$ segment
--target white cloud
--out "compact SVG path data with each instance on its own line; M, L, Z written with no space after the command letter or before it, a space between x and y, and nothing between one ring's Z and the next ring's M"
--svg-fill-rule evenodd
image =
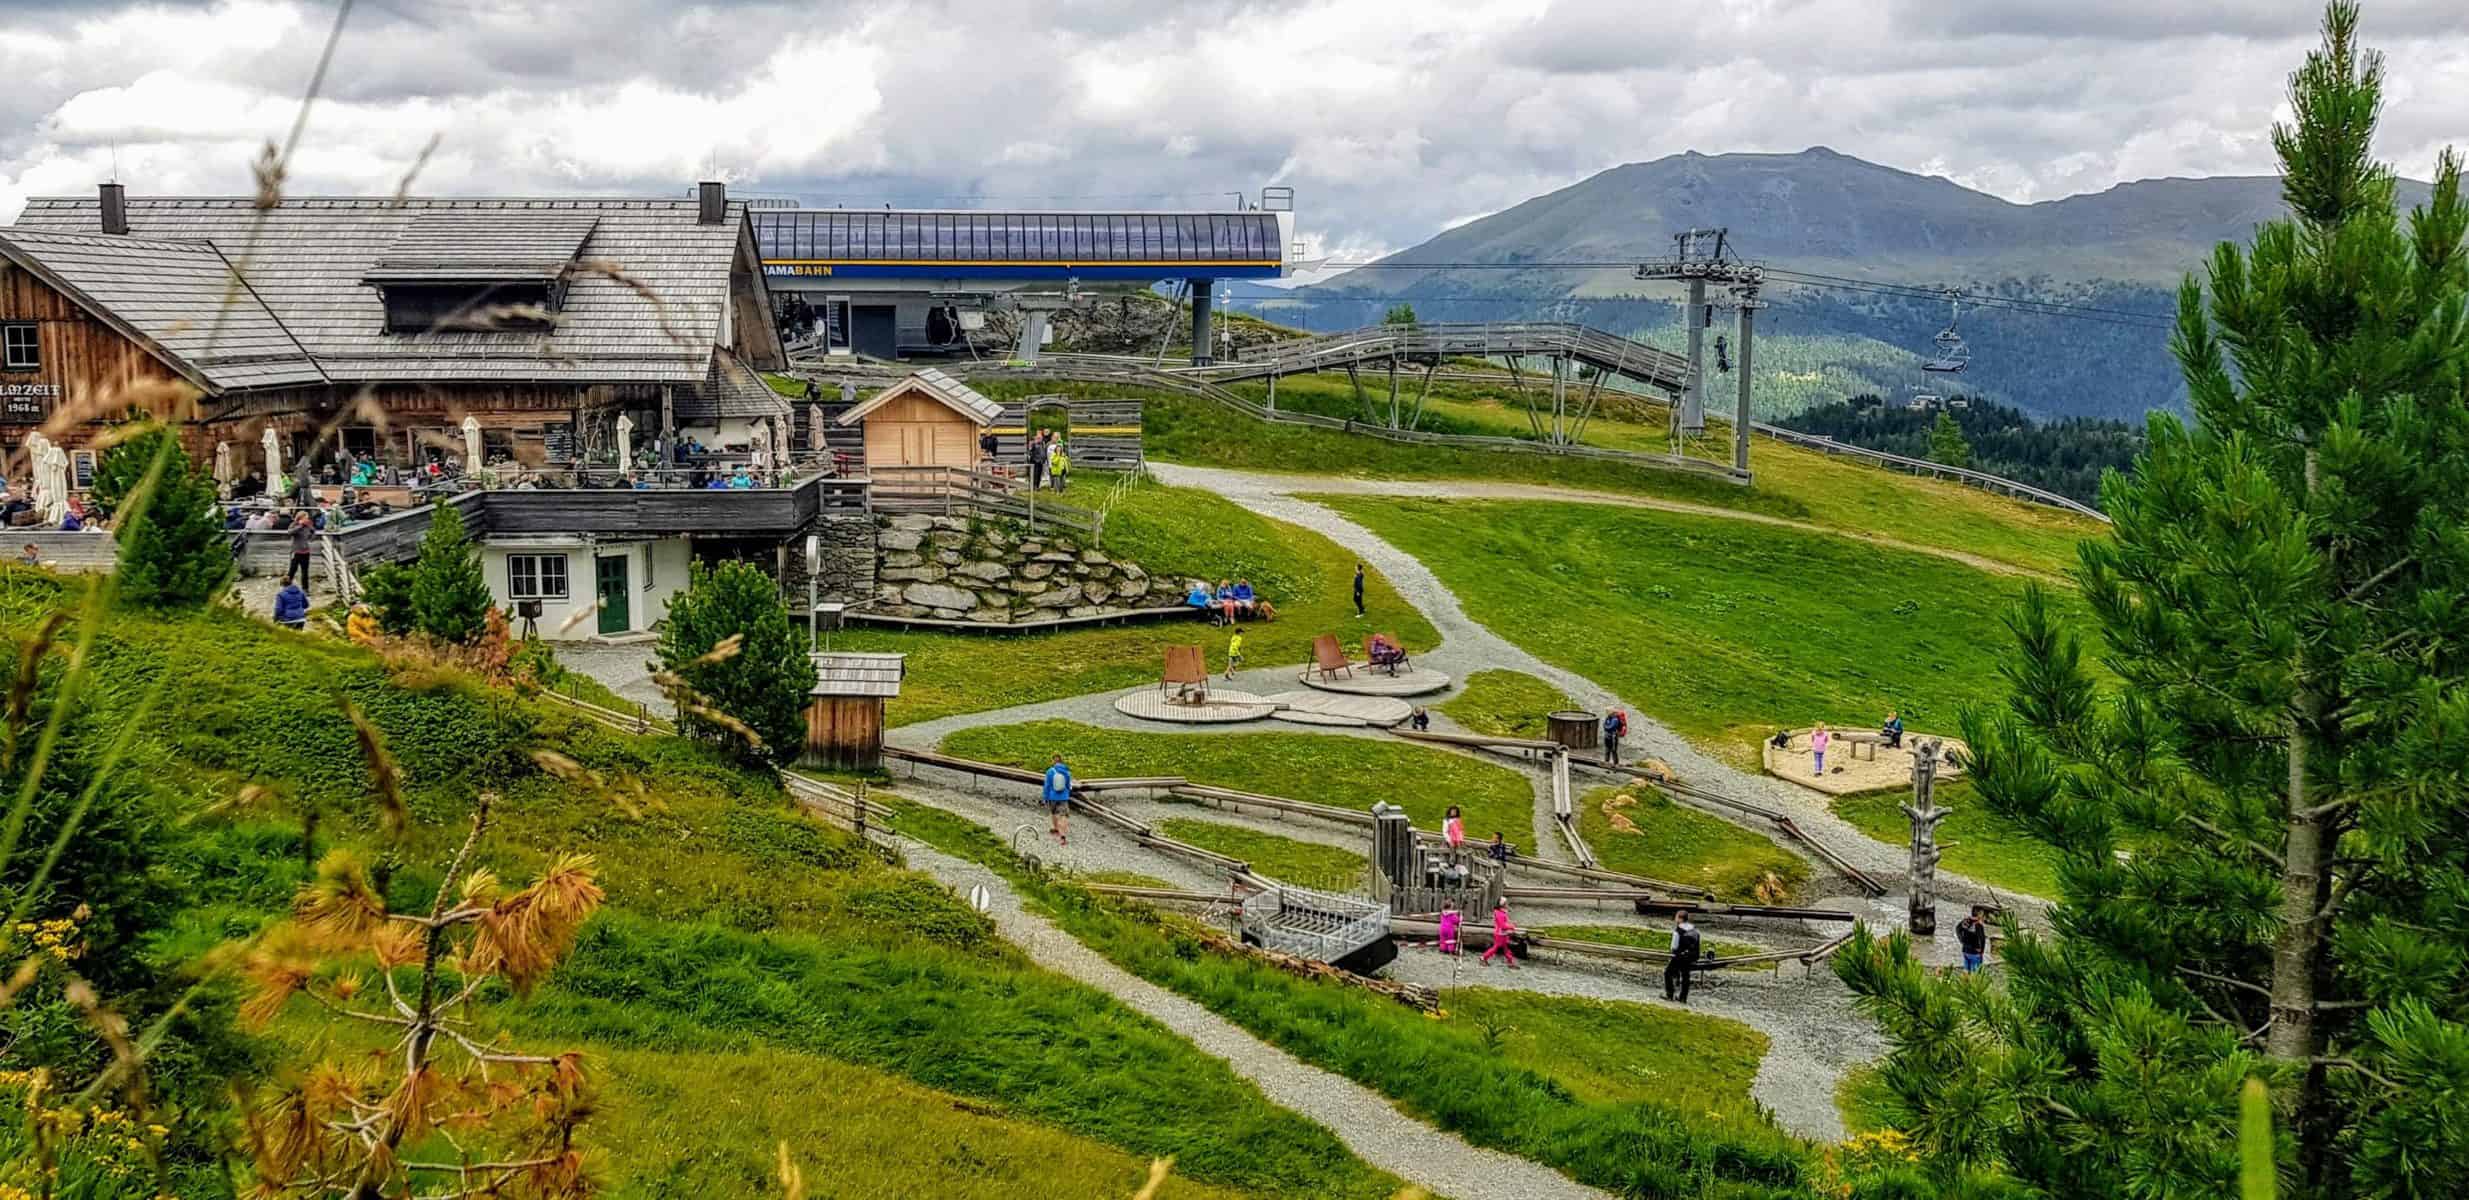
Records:
M2149 176L2270 171L2267 130L2288 72L2314 39L2312 6L2232 0L2023 0L1969 8L1922 0L1739 0L1667 16L1625 0L1529 0L1401 5L1394 0L1263 0L1224 6L1129 0L891 0L859 14L787 0L532 0L390 0L358 7L291 175L294 192L386 192L431 136L442 140L420 183L432 192L632 192L669 195L714 170L746 189L851 202L1213 206L1272 181L1297 188L1301 230L1352 257L1410 244L1471 213L1493 212L1614 165L1686 151L1792 151L1813 145L1938 174L2016 201L2046 199ZM31 193L83 193L113 169L137 192L246 192L254 148L287 129L334 10L294 0L31 6L0 0L10 86L0 90L0 220ZM2406 173L2424 176L2469 109L2469 25L2455 0L2379 0L2367 10L2367 39L2388 51L2392 78L2383 147Z

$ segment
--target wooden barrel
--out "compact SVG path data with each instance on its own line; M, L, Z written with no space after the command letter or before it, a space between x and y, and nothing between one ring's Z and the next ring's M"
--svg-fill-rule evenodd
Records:
M1548 738L1572 750L1593 750L1599 748L1599 717L1595 713L1579 710L1562 710L1547 714Z

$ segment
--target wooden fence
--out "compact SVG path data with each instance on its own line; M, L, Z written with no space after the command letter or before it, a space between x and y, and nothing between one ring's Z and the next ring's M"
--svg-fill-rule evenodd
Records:
M1009 466L1023 466L1030 416L1036 412L1061 408L1067 424L1065 445L1072 468L1135 472L1145 465L1143 437L1143 405L1139 399L1074 400L1061 395L1039 395L1004 405L1002 413L992 430L997 439L996 461Z
M869 491L874 512L887 514L922 513L950 516L989 516L1022 521L1036 530L1051 526L1096 538L1103 524L1096 511L1047 499L1050 493L1030 493L1019 481L985 472L952 467L875 467L868 473Z

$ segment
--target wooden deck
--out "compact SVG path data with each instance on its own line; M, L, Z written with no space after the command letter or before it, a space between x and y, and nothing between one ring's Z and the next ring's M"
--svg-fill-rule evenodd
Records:
M1328 677L1316 670L1307 670L1298 680L1306 686L1317 690L1361 696L1402 697L1426 695L1446 690L1452 683L1451 676L1414 667L1393 675L1373 671L1368 665L1355 663L1350 676Z
M1204 703L1189 703L1171 700L1154 685L1123 694L1113 704L1118 712L1139 719L1178 724L1220 724L1266 719L1277 706L1261 696L1229 689L1211 688Z

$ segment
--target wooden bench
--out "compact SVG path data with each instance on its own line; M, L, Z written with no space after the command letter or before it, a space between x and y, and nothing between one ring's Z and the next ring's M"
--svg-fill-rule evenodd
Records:
M1853 759L1874 761L1878 747L1886 742L1883 735L1875 732L1848 732L1830 731L1831 738L1850 747L1850 754Z

